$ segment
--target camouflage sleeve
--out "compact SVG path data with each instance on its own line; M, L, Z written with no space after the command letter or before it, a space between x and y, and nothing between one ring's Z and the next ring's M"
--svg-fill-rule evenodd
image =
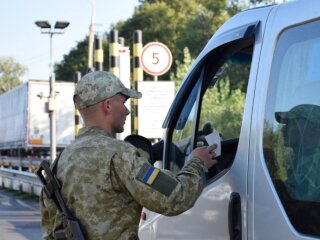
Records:
M145 157L140 156L136 149L130 148L120 154L115 154L112 160L112 168L117 180L115 181L120 181L124 187L128 190L135 200L136 202L150 210L165 215L170 216L177 215L187 210L192 207L199 196L202 190L204 182L204 172L207 170L202 161L197 158L191 158L183 168L175 175L171 172L167 170L161 170L150 165Z

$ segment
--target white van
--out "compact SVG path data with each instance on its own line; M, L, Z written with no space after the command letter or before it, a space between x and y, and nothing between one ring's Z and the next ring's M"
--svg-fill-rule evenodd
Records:
M193 208L176 217L167 217L144 209L139 229L139 236L141 240L164 239L249 239L260 240L315 239L320 238L320 129L320 40L320 0L301 0L243 11L230 19L217 31L200 54L185 78L164 122L165 132L164 136L163 167L176 172L182 167L190 152L195 146L208 144L204 136L216 130L221 134L221 154L218 165L209 171L205 188Z

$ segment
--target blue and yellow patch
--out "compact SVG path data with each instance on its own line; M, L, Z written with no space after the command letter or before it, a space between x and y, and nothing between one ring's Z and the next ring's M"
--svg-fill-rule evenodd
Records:
M174 190L178 183L177 180L171 177L160 171L160 169L154 167L149 165L150 164L145 163L141 168L136 176L137 179L145 184L158 191L167 196L169 196L173 190Z
M150 166L143 179L143 182L148 184L151 185L154 181L158 175L160 171L160 170L152 166Z

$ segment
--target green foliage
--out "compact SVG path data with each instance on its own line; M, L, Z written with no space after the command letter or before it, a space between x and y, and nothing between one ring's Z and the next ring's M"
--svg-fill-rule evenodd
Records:
M287 170L291 164L290 160L293 158L294 154L291 148L285 146L284 142L284 138L281 130L281 126L279 126L275 129L272 128L272 125L266 122L264 129L264 137L263 141L264 153L268 169L273 180L274 179L278 179L284 181L287 177Z
M12 58L8 57L9 58L0 58L0 94L1 94L21 84L21 82L20 78L27 72L27 68L17 62Z
M210 89L209 88L203 98L201 116L200 122L200 126L203 126L205 122L209 120L214 121L214 128L222 132L223 136L225 139L237 137L239 136L242 120L242 116L244 107L245 99L245 94L239 89L234 90L230 89L230 82L228 77L227 77L218 81L218 85Z
M55 64L55 67L56 79L65 81L69 81L72 82L73 80L73 76L74 72L79 71L84 75L87 71L88 67L87 66L88 45L88 39L87 37L84 41L80 42L78 42L77 46L70 51L68 55L64 55L63 58L62 62L58 64Z
M176 18L174 10L170 8L167 4L163 2L158 1L153 4L147 3L142 4L139 8L137 8L132 18L129 19L125 22L121 22L115 25L115 29L118 29L119 33L119 36L123 36L127 40L127 45L132 46L133 44L133 34L135 30L142 30L142 39L144 44L149 42L158 41L163 43L168 46L172 53L174 60L176 55L179 50L175 45L177 37L177 29L176 22L172 20ZM161 76L161 79L168 79L169 74L165 74L167 75ZM146 76L145 79L150 79L150 76Z
M232 16L239 12L248 8L249 8L249 4L247 0L239 0L235 1L233 0L229 0L228 3L227 11L229 16Z
M247 81L249 74L250 69L250 65L248 64L233 64L229 62L230 63L227 63L224 74L228 76L230 80L231 78L232 80L232 82L230 82L230 89L234 90L239 89L243 92L246 92L247 88ZM229 66L232 66L232 68L227 67Z
M200 119L199 126L200 130L207 121L213 122L214 128L223 134L222 136L224 140L225 139L235 138L239 137L242 121L242 116L244 107L245 99L245 93L241 92L239 89L233 90L230 89L230 82L227 76L226 78L220 80L218 84L211 88L207 90L203 98L202 102ZM182 130L177 130L174 135L172 139L176 142L185 142L192 135L192 131L194 118L194 109L192 109L189 118Z
M272 4L276 2L280 2L279 1L271 0L250 0L250 4L254 6L264 5L268 5Z
M191 58L189 50L186 46L183 50L184 55L183 62L181 62L178 60L176 60L176 71L175 73L171 72L170 77L171 80L175 82L175 92L177 92L178 88L179 88L191 65L193 63L194 59Z
M182 62L184 57L183 48L188 47L192 59L196 57L220 25L230 16L228 9L229 7L228 0L141 0L132 17L124 21L117 22L110 27L119 30L119 36L124 37L126 46L133 46L133 41L132 37L135 30L142 30L143 36L143 44L153 41L158 41L162 42L168 46L172 53L173 59ZM64 56L63 60L55 66L57 79L72 81L74 71L80 71L84 74L87 70L88 42L87 36L81 43L80 41L75 48L71 50L69 54ZM104 40L104 69L108 69L109 55L108 42ZM169 71L166 75L160 76L159 80L167 80L171 77ZM176 68L176 61L172 64L171 72L175 72ZM145 79L150 78L148 75Z
M197 56L217 29L231 16L244 9L263 3L270 3L274 0L174 0L139 0L140 4L135 10L131 18L113 24L109 29L117 29L120 36L125 38L125 45L130 47L132 53L133 41L133 34L135 30L142 30L142 36L143 44L154 41L159 41L167 45L172 53L174 61L170 71L164 75L159 77L159 80L169 80L172 75L177 69L177 63L182 63L184 58L184 48L187 47L193 60ZM74 72L79 71L83 74L87 73L88 41L88 37L85 37L83 41L79 42L69 53L63 57L63 60L55 65L56 78L60 80L72 81ZM109 54L108 37L103 41L104 57L103 69L109 70ZM145 77L146 81L152 77L146 75ZM104 34L108 36L109 32Z
M73 82L73 78L74 74L76 71L80 71L82 75L86 74L88 71L88 37L87 37L83 40L85 41L78 42L77 46L70 51L68 55L64 55L63 59L60 64L55 64L55 67L56 79L66 81ZM103 42L104 58L103 66L104 64L103 69L107 69L108 67L108 53L109 53L107 41L104 38ZM94 61L93 63L93 68L94 66Z
M222 67L220 73L217 73L212 80L215 84L207 89L203 97L200 116L199 130L201 129L205 123L209 121L213 123L215 129L222 133L224 139L235 138L239 137L242 121L242 117L245 101L245 96L250 69L251 55L250 56L251 49L247 49L230 57ZM176 73L171 75L171 77L175 82L177 87L180 85L182 80L188 71L193 60L190 55L187 47L184 50L184 61L182 62L176 61L177 67ZM192 109L188 120L183 129L176 132L173 138L177 141L186 138L192 134L192 130L195 111Z

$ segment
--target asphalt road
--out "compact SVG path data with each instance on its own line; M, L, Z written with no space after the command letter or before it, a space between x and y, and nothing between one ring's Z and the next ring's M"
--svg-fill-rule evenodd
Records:
M27 199L22 196L15 193L7 192L0 188L0 240L41 240L42 232L40 224L40 218L39 205L37 200L33 199L34 200Z

